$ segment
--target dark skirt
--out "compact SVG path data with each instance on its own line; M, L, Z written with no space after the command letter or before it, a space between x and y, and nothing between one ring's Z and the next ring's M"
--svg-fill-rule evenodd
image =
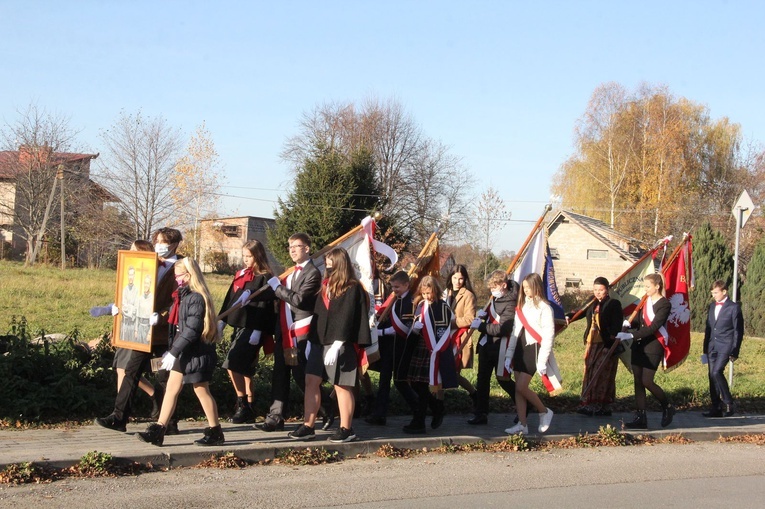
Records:
M411 351L410 356L406 350L402 362L402 367L405 366L406 380L411 383L420 382L430 384L429 372L430 368L430 352L425 345L424 339L420 336L410 336L411 346L407 350ZM458 384L456 365L453 349L448 346L444 351L439 354L439 369L441 377L441 384L443 389L456 388Z
M177 371L183 373L183 384L194 384L208 382L212 380L217 360L215 345L207 344L200 343L194 344L193 353L182 352L172 368L173 371Z
M306 375L311 375L322 378L323 380L327 381L327 375L325 369L323 357L324 347L320 344L306 342L306 349L310 344L310 351L307 358L305 369Z
M323 361L327 351L332 347L330 346L320 346L312 345L312 350L309 356L309 364L314 356L314 350L316 350L321 360L326 376L326 380L333 385L348 387L355 387L357 379L358 359L354 343L344 342L339 352L336 362L332 365L324 365Z
M130 353L133 349L120 348L116 348L112 365L113 369L124 369L127 367L128 361L130 357Z
M640 341L633 340L631 349L632 353L631 362L632 365L646 369L657 370L662 361L664 354L664 349L661 343L656 339L645 338Z
M260 349L260 345L252 345L248 343L253 330L248 328L240 328L236 327L233 332L229 351L222 367L225 369L250 377L255 374L258 363L258 358ZM264 339L262 334L261 341Z
M617 371L619 358L616 354L609 354L609 348L602 342L588 343L585 355L585 368L582 385L582 390L588 390L587 394L582 393L582 401L584 405L593 405L597 404L608 405L614 402L616 394L615 379ZM595 373L600 366L600 373Z
M536 373L536 367L538 348L538 343L527 345L525 339L522 334L518 339L515 350L513 353L513 371L525 373L532 376Z

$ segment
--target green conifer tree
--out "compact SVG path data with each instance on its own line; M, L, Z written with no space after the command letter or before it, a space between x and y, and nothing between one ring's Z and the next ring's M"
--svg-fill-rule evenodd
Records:
M693 263L695 283L695 290L689 295L692 314L692 331L704 332L707 315L707 310L711 299L710 294L712 283L719 278L732 285L733 269L733 254L727 245L724 237L719 231L713 230L710 224L706 222L700 226L693 236Z
M744 317L745 327L746 334L761 337L765 336L765 239L763 239L757 245L750 261L747 266L746 279L741 288L741 304Z

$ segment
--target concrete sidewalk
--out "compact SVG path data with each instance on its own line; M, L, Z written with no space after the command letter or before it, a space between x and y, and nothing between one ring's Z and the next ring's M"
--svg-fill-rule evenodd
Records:
M134 434L146 428L146 423L133 423L128 425L126 434L91 425L72 429L16 430L0 430L0 469L11 463L36 462L61 467L76 464L85 453L97 451L138 462L170 467L195 465L216 453L232 451L245 460L258 461L273 458L287 448L321 447L350 456L373 453L382 445L389 444L401 448L437 447L444 443L497 442L507 437L503 430L512 425L512 414L491 414L487 426L470 426L466 422L470 415L447 415L442 426L437 430L429 429L426 435L406 435L401 428L410 421L410 416L389 417L386 426L370 426L361 419L354 420L354 429L360 441L344 444L335 444L328 441L332 431L317 431L316 439L309 442L300 442L289 439L286 434L299 426L298 422L286 423L285 430L269 433L253 429L251 425L223 424L226 443L218 447L202 447L193 445L193 441L201 437L204 422L179 422L180 435L166 437L163 448L141 442ZM700 412L678 412L670 426L664 429L659 427L660 416L659 412L649 412L649 434L658 438L670 434L680 434L695 441L715 440L720 436L727 436L765 433L765 415L738 415L728 418L704 418ZM632 420L632 413L618 413L611 417L588 417L577 414L556 414L548 433L542 436L537 433L538 417L532 414L529 419L530 437L554 440L586 433L597 433L599 427L608 424L620 429L622 421Z

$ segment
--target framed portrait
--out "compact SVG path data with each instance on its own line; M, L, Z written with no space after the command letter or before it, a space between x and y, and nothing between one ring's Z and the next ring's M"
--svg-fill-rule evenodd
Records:
M158 260L157 255L153 252L121 250L118 253L115 304L119 309L119 313L114 316L113 335L113 346L147 352L151 352L152 336L152 328L150 324L150 319L154 309L155 294L157 278Z

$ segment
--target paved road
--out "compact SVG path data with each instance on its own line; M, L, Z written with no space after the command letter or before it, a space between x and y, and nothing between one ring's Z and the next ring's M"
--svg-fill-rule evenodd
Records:
M616 507L712 507L761 508L765 499L765 451L761 446L705 442L691 444L560 450L548 452L504 453L431 454L396 460L373 457L349 460L337 464L309 467L261 466L237 470L197 469L183 468L129 478L76 480L43 485L0 488L0 506L4 508L154 508L165 505L177 507L356 507L360 508L511 507L611 508Z

